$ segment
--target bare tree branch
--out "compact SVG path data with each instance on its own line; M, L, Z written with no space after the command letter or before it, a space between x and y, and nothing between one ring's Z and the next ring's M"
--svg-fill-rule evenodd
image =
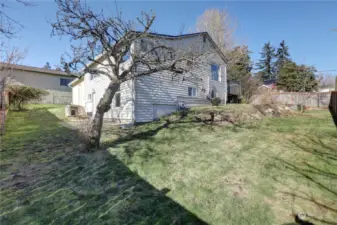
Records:
M13 1L7 0L0 0L0 37L2 36L8 39L10 39L14 37L17 32L23 28L23 26L21 23L10 16L8 14L6 11L10 8L17 3L19 3L16 5L29 6L34 6L34 4L28 1L24 0L17 0Z
M200 42L197 46L184 46L183 44L175 46L166 45L165 41L158 41L159 37L152 34L150 29L155 19L155 15L142 12L140 16L135 19L135 22L125 21L118 10L114 16L112 12L107 18L102 11L98 13L92 11L89 6L79 0L75 1L69 0L55 0L58 8L56 15L56 21L51 23L52 29L52 35L61 36L70 36L71 40L75 40L81 43L81 44L71 46L71 54L66 54L68 61L63 57L62 61L69 70L68 72L76 72L89 73L96 76L106 76L109 78L107 88L103 96L100 100L97 106L93 121L91 122L90 139L91 146L98 146L100 138L103 116L110 108L112 100L121 83L125 82L136 77L143 76L162 71L167 71L172 74L172 77L185 73L193 68L196 68L195 64L199 63L201 55L205 55L205 48L200 46ZM137 48L147 41L146 50L141 50Z

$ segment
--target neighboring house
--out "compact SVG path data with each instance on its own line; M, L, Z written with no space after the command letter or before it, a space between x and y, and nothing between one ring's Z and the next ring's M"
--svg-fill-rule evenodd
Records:
M264 90L271 91L275 92L273 91L277 91L276 79L267 79L269 80L264 80L262 85L257 88L260 90Z
M47 69L28 66L13 64L0 63L0 77L6 77L6 84L14 84L30 86L36 88L42 89L50 93L37 103L54 104L66 104L72 102L72 95L71 88L67 85L78 76L68 74L68 73L61 71Z
M335 88L333 87L321 87L323 88L319 88L318 91L319 92L330 92L335 90Z
M121 84L120 89L115 95L112 102L110 110L104 114L104 118L123 123L146 122L156 119L163 115L171 113L175 111L181 106L189 107L190 106L210 104L209 98L219 97L225 105L227 98L227 80L226 67L224 56L209 35L205 32L175 36L159 34L151 34L145 38L139 40L132 44L131 48L134 54L147 51L158 43L175 48L183 49L188 46L201 46L210 52L196 68L187 73L173 77L171 72L165 71L158 72L147 76L140 76ZM88 115L94 115L96 110L97 105L109 83L109 79L105 76L97 76L87 73L70 83L73 94L73 104L83 106ZM175 57L169 52L165 57L171 59ZM140 66L135 72L143 70ZM92 64L89 66L97 66Z

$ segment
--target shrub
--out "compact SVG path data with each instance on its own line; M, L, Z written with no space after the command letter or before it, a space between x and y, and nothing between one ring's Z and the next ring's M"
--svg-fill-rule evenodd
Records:
M216 98L212 98L211 101L212 106L219 106L221 102L221 99L217 97Z
M248 102L246 98L244 97L243 96L240 100L240 103L243 104L248 104Z
M10 97L9 102L9 109L12 110L22 110L25 104L29 103L31 101L36 101L40 100L43 96L48 94L48 92L40 89L27 86L19 85L10 85L6 87L6 91L8 92Z
M303 113L304 112L307 110L306 106L303 104L297 104L297 110Z

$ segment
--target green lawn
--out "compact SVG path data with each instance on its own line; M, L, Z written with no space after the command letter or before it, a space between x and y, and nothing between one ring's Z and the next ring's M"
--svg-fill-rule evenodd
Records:
M27 112L9 112L6 127L6 133L1 142L1 189L0 214L1 224L233 224L293 224L292 213L305 212L309 215L309 219L316 224L336 224L337 212L337 132L328 111L315 111L285 118L267 118L253 126L232 127L188 122L188 120L164 126L164 121L142 125L126 131L113 128L106 129L103 136L104 143L101 150L94 153L83 153L75 131L64 125L62 106L31 106Z

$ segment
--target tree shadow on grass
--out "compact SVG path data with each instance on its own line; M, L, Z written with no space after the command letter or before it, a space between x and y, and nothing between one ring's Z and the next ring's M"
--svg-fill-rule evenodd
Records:
M170 121L169 119L157 122L148 123L137 125L138 128L141 127L141 129L132 129L134 128L124 130L118 128L113 131L105 131L105 134L109 135L118 133L118 137L112 140L105 141L101 144L102 148L106 148L113 147L135 141L140 142L138 141L150 140L155 136L162 130L167 130L171 134L175 133L179 135L179 138L173 137L173 141L184 141L186 134L192 129L196 129L200 132L204 131L211 132L216 132L216 128L224 127L216 122L193 120L183 120L179 119L175 121ZM142 146L136 145L139 143L132 143L125 147L125 152L128 157L132 158L136 152L142 148ZM243 128L238 125L234 125L231 123L233 125L227 128L234 132L239 132L239 128ZM164 138L164 142L171 144L172 138ZM160 142L159 139L155 141Z
M21 142L25 145L14 146L16 142L7 142L5 146L7 150L14 149L28 152L24 154L36 154L35 146L40 146L42 158L33 160L30 164L24 164L19 167L11 166L6 167L6 177L1 180L0 224L28 224L32 223L43 224L169 224L208 224L167 196L168 189L159 190L125 166L122 162L105 150L100 150L93 153L81 153L78 140L71 138L74 131L58 125L60 121L45 109L40 109L30 114L31 119L26 126L24 122L19 125L29 134L29 143ZM6 163L14 165L15 157L25 157L19 154L10 155L6 156ZM48 122L48 126L55 125L54 129L44 129L40 127ZM5 133L16 138L15 129ZM30 130L27 128L37 123L42 123L38 125L40 129L35 128ZM10 125L15 125L14 121L9 121ZM45 136L43 140L39 140L41 136ZM20 116L29 116L25 114Z
M299 181L303 184L307 183L307 187L302 190L290 187L282 178L276 177L274 178L277 182L286 186L289 191L280 192L283 194L305 203L306 205L310 205L316 208L316 213L321 212L323 213L320 215L312 215L312 212L308 212L310 220L322 223L322 224L337 225L337 222L331 218L337 218L337 148L336 144L337 138L332 134L329 141L322 141L318 136L305 135L294 140L289 140L289 143L285 145L293 151L300 154L296 157L291 159L279 157L274 158L274 163L282 175L289 176L294 180ZM330 215L326 219L326 215Z

